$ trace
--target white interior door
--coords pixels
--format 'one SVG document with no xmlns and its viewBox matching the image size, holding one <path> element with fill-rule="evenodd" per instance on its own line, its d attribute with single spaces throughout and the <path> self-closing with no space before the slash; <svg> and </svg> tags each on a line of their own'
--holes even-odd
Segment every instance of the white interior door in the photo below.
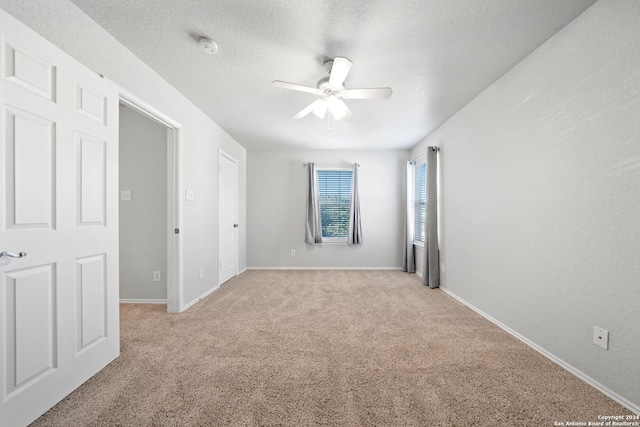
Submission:
<svg viewBox="0 0 640 427">
<path fill-rule="evenodd" d="M 0 426 L 20 426 L 30 423 L 119 355 L 118 287 L 117 158 L 118 98 L 115 86 L 93 73 L 0 9 L 1 46 L 0 92 L 0 251 L 25 252 L 27 257 L 13 258 L 7 255 L 0 257 Z"/>
<path fill-rule="evenodd" d="M 221 152 L 219 155 L 219 270 L 219 285 L 237 275 L 238 243 L 238 181 L 237 162 L 231 157 Z"/>
</svg>

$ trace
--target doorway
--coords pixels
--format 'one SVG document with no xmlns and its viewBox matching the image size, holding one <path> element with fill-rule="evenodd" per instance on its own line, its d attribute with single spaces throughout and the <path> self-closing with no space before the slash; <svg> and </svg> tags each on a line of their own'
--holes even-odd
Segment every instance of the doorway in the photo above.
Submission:
<svg viewBox="0 0 640 427">
<path fill-rule="evenodd" d="M 219 269 L 218 276 L 220 285 L 238 274 L 238 164 L 235 158 L 234 158 L 220 149 L 219 156 Z"/>
<path fill-rule="evenodd" d="M 120 92 L 121 123 L 120 133 L 131 146 L 123 148 L 123 140 L 120 144 L 123 151 L 120 156 L 121 166 L 119 196 L 121 218 L 120 231 L 120 248 L 121 302 L 166 303 L 168 313 L 180 313 L 182 308 L 181 218 L 182 209 L 179 194 L 181 171 L 181 127 L 177 124 L 144 102 L 125 92 Z M 124 188 L 129 185 L 137 188 Z"/>
<path fill-rule="evenodd" d="M 167 128 L 120 103 L 119 110 L 119 277 L 120 302 L 167 304 L 167 299 L 167 156 Z"/>
</svg>

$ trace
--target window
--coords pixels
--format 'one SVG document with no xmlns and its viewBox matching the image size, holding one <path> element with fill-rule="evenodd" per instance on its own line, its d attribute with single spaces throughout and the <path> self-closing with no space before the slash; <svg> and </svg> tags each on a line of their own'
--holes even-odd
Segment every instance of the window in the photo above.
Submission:
<svg viewBox="0 0 640 427">
<path fill-rule="evenodd" d="M 415 162 L 415 187 L 414 185 L 415 193 L 414 197 L 415 203 L 415 228 L 414 243 L 422 245 L 425 239 L 425 227 L 424 229 L 426 213 L 426 167 L 425 158 L 422 157 Z"/>
<path fill-rule="evenodd" d="M 337 241 L 346 241 L 349 225 L 349 217 L 351 200 L 352 170 L 348 169 L 317 169 L 316 173 L 318 185 L 318 195 L 323 239 L 337 239 Z"/>
</svg>

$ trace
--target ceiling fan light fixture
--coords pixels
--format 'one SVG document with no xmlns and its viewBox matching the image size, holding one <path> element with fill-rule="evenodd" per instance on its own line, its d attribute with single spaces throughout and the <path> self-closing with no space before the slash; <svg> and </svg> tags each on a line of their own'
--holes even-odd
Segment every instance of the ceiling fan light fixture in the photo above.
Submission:
<svg viewBox="0 0 640 427">
<path fill-rule="evenodd" d="M 323 119 L 327 113 L 328 107 L 326 99 L 322 99 L 315 102 L 314 104 L 313 112 L 318 118 Z"/>
<path fill-rule="evenodd" d="M 333 116 L 335 120 L 341 120 L 346 114 L 346 105 L 342 102 L 334 95 L 327 96 L 326 103 L 327 109 Z"/>
</svg>

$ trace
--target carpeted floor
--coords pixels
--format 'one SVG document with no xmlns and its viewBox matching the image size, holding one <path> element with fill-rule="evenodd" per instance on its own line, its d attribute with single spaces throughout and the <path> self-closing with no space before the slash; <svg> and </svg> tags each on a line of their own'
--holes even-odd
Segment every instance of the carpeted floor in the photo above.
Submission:
<svg viewBox="0 0 640 427">
<path fill-rule="evenodd" d="M 330 425 L 335 426 L 553 426 L 555 421 L 597 421 L 598 415 L 630 414 L 630 412 L 442 292 L 421 286 L 416 276 L 394 271 L 248 271 L 237 277 L 181 315 L 170 315 L 164 305 L 121 305 L 121 356 L 31 425 L 37 426 L 160 426 L 279 425 L 290 426 Z"/>
</svg>

